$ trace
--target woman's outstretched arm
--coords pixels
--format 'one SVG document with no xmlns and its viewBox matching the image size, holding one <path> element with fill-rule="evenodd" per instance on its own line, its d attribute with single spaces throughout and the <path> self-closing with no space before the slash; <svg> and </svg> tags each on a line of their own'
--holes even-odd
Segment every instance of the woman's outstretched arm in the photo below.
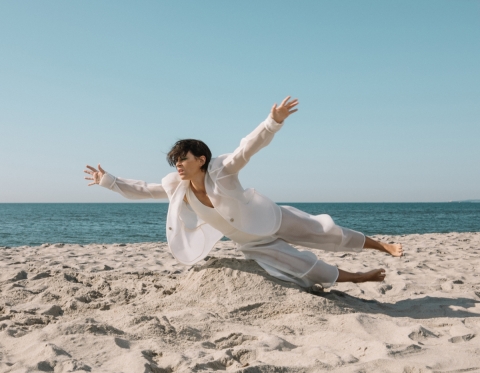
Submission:
<svg viewBox="0 0 480 373">
<path fill-rule="evenodd" d="M 290 101 L 290 96 L 286 97 L 280 105 L 274 104 L 271 110 L 269 117 L 263 122 L 252 132 L 249 135 L 242 139 L 240 144 L 235 151 L 226 158 L 223 163 L 225 173 L 229 174 L 233 174 L 237 173 L 247 164 L 251 157 L 261 149 L 269 144 L 273 138 L 275 133 L 280 130 L 283 125 L 283 121 L 290 115 L 298 110 L 294 108 L 298 105 L 298 100 L 296 99 Z"/>
<path fill-rule="evenodd" d="M 97 184 L 101 186 L 116 192 L 129 199 L 146 199 L 150 198 L 157 199 L 167 199 L 168 197 L 164 189 L 161 184 L 147 183 L 143 181 L 119 178 L 112 175 L 107 172 L 98 164 L 98 170 L 91 166 L 87 165 L 88 170 L 83 171 L 92 177 L 85 177 L 86 180 L 92 180 L 92 182 L 87 185 L 90 186 Z"/>
</svg>

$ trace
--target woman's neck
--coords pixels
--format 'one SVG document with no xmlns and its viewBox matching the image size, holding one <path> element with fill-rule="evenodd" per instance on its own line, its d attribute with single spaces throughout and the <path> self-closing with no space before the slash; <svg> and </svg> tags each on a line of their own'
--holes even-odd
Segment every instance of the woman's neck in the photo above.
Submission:
<svg viewBox="0 0 480 373">
<path fill-rule="evenodd" d="M 205 183 L 205 172 L 200 172 L 200 173 L 196 175 L 190 180 L 190 184 L 191 186 L 194 190 L 195 191 L 199 193 L 206 194 Z"/>
</svg>

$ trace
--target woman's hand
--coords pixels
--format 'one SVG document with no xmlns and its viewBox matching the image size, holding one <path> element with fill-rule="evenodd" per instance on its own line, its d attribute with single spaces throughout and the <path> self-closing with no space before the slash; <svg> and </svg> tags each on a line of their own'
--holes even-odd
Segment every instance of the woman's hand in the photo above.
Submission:
<svg viewBox="0 0 480 373">
<path fill-rule="evenodd" d="M 276 102 L 273 106 L 271 110 L 271 115 L 274 120 L 278 123 L 282 123 L 287 117 L 298 110 L 299 109 L 293 109 L 297 104 L 298 106 L 298 99 L 294 99 L 293 101 L 288 101 L 290 100 L 290 96 L 289 96 L 283 100 L 279 107 L 278 108 Z"/>
<path fill-rule="evenodd" d="M 86 167 L 90 170 L 84 170 L 84 172 L 91 175 L 93 177 L 85 177 L 86 180 L 92 180 L 94 181 L 87 185 L 89 186 L 93 186 L 91 185 L 99 184 L 103 176 L 106 172 L 107 171 L 103 170 L 100 164 L 98 164 L 98 170 L 91 166 L 90 165 L 86 165 Z"/>
</svg>

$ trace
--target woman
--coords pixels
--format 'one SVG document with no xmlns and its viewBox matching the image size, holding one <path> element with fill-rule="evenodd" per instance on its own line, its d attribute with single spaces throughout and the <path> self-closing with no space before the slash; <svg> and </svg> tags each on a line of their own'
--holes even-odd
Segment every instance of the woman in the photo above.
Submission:
<svg viewBox="0 0 480 373">
<path fill-rule="evenodd" d="M 113 177 L 98 164 L 98 170 L 88 165 L 85 172 L 91 175 L 84 178 L 92 181 L 89 186 L 98 184 L 132 199 L 149 198 L 168 198 L 170 202 L 167 218 L 167 238 L 170 250 L 177 260 L 186 265 L 191 265 L 203 259 L 221 237 L 225 236 L 237 243 L 237 248 L 242 251 L 247 259 L 253 259 L 271 275 L 286 281 L 294 282 L 305 288 L 319 283 L 326 288 L 337 282 L 351 282 L 384 281 L 385 269 L 376 269 L 362 273 L 353 273 L 341 270 L 320 260 L 311 251 L 299 251 L 289 244 L 299 245 L 330 251 L 346 251 L 357 252 L 363 249 L 375 249 L 398 257 L 403 255 L 402 245 L 378 242 L 358 232 L 336 225 L 329 215 L 313 216 L 289 206 L 279 206 L 253 189 L 244 190 L 238 179 L 238 173 L 249 161 L 251 156 L 270 143 L 274 136 L 281 128 L 285 119 L 297 110 L 298 101 L 286 97 L 278 108 L 274 103 L 269 117 L 242 141 L 236 151 L 212 159 L 210 149 L 202 141 L 189 139 L 178 141 L 166 156 L 169 164 L 176 167 L 177 171 L 166 176 L 159 185 Z"/>
</svg>

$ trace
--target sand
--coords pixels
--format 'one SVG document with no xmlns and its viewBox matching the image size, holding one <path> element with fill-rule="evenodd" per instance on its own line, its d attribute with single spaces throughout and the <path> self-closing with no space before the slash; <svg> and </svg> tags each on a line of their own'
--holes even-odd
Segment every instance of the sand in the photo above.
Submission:
<svg viewBox="0 0 480 373">
<path fill-rule="evenodd" d="M 254 262 L 245 260 L 230 242 L 220 242 L 207 259 L 192 267 L 183 267 L 173 259 L 165 243 L 90 245 L 50 244 L 34 247 L 0 248 L 0 372 L 75 371 L 98 372 L 201 372 L 221 370 L 241 372 L 480 372 L 480 233 L 450 233 L 400 236 L 376 236 L 379 239 L 404 243 L 406 257 L 394 258 L 382 253 L 366 250 L 360 254 L 315 252 L 322 259 L 349 271 L 362 271 L 373 268 L 386 268 L 387 276 L 383 283 L 339 284 L 322 292 L 320 288 L 306 289 L 272 278 Z"/>
</svg>

